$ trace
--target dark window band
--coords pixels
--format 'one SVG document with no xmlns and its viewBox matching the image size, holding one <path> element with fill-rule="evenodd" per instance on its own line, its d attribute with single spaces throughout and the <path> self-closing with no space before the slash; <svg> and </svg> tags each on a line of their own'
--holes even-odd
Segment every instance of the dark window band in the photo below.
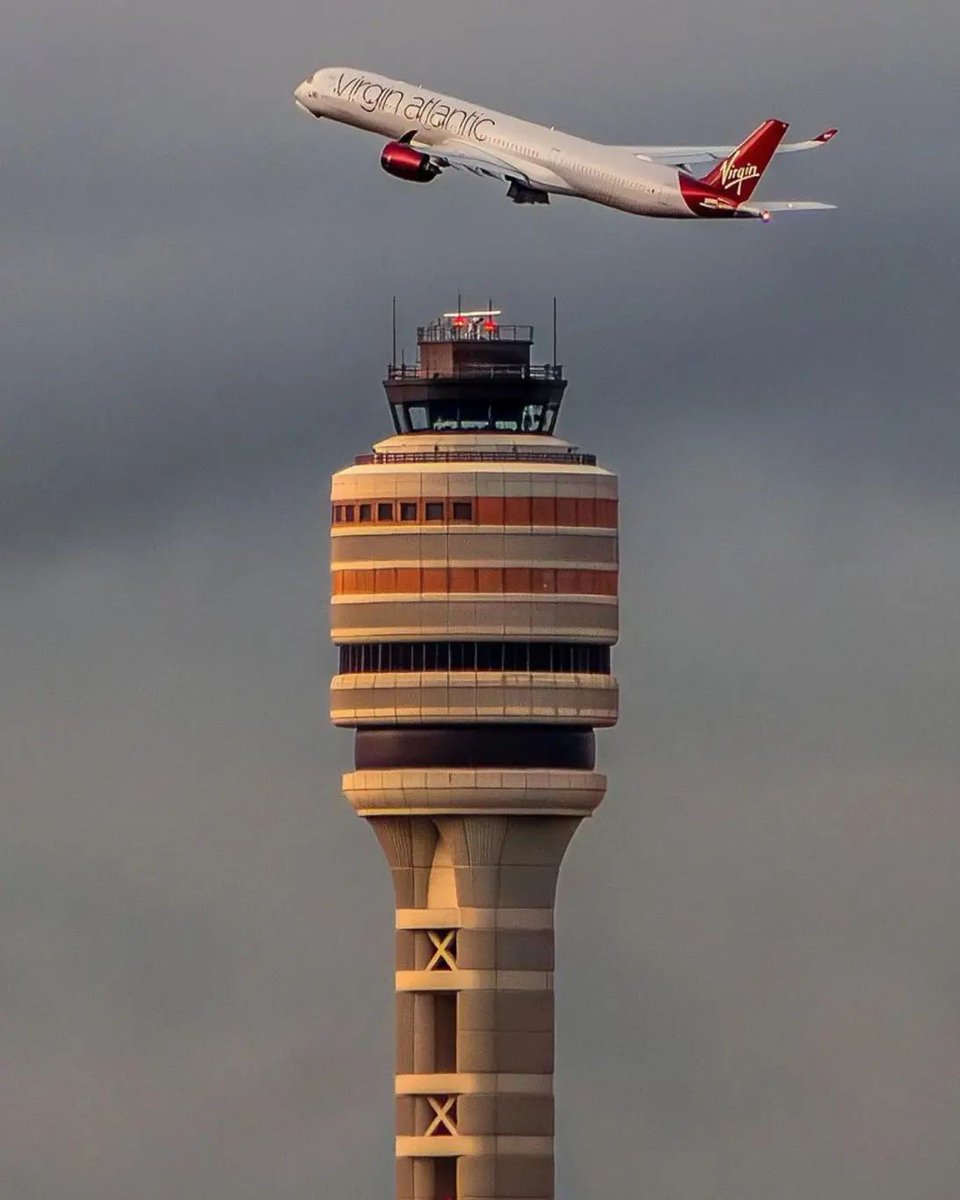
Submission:
<svg viewBox="0 0 960 1200">
<path fill-rule="evenodd" d="M 339 672 L 343 674 L 448 671 L 501 671 L 597 674 L 611 674 L 611 650 L 610 646 L 587 643 L 456 641 L 452 642 L 400 642 L 352 644 L 339 646 Z"/>
<path fill-rule="evenodd" d="M 432 767 L 445 768 L 488 768 L 593 770 L 595 763 L 595 737 L 590 729 L 560 729 L 548 726 L 526 725 L 505 726 L 429 727 L 407 729 L 377 728 L 357 730 L 355 742 L 355 765 L 357 770 L 377 770 Z"/>
</svg>

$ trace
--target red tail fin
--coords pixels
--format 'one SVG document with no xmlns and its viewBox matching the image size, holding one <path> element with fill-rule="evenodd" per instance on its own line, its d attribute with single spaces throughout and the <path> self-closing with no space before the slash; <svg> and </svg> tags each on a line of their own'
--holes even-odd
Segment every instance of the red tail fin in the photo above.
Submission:
<svg viewBox="0 0 960 1200">
<path fill-rule="evenodd" d="M 772 119 L 764 122 L 729 156 L 716 166 L 702 181 L 705 186 L 728 197 L 735 206 L 749 199 L 789 127 L 786 123 Z"/>
</svg>

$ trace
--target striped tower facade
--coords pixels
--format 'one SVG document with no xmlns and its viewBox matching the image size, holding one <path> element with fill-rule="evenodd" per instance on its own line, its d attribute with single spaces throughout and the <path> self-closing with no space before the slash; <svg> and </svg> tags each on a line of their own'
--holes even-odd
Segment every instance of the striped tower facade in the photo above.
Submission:
<svg viewBox="0 0 960 1200">
<path fill-rule="evenodd" d="M 499 326 L 490 314 L 454 315 L 421 329 L 417 364 L 391 367 L 386 385 L 397 432 L 333 478 L 332 633 L 341 658 L 330 696 L 333 722 L 356 729 L 355 770 L 343 777 L 346 797 L 375 832 L 392 871 L 396 898 L 396 1143 L 398 1200 L 549 1200 L 553 1197 L 554 897 L 560 862 L 576 827 L 602 801 L 606 780 L 594 770 L 594 729 L 616 722 L 618 698 L 609 652 L 617 637 L 617 497 L 615 476 L 552 434 L 565 383 L 559 366 L 530 366 L 531 329 Z"/>
</svg>

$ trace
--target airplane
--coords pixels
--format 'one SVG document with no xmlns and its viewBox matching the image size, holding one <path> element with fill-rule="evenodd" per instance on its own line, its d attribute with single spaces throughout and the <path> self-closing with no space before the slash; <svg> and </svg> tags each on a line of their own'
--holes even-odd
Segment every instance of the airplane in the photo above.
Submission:
<svg viewBox="0 0 960 1200">
<path fill-rule="evenodd" d="M 313 117 L 335 120 L 389 138 L 381 154 L 381 167 L 389 174 L 407 182 L 428 183 L 450 168 L 498 180 L 508 185 L 507 197 L 517 204 L 548 204 L 552 195 L 570 195 L 633 214 L 663 218 L 753 218 L 768 221 L 772 213 L 830 209 L 836 206 L 814 201 L 769 201 L 763 204 L 750 203 L 753 193 L 773 155 L 816 149 L 830 141 L 838 131 L 831 128 L 806 141 L 783 143 L 787 122 L 766 120 L 738 146 L 625 146 L 603 145 L 434 92 L 422 87 L 353 68 L 331 67 L 319 69 L 294 89 L 295 104 Z M 696 167 L 710 168 L 701 178 L 693 174 Z"/>
</svg>

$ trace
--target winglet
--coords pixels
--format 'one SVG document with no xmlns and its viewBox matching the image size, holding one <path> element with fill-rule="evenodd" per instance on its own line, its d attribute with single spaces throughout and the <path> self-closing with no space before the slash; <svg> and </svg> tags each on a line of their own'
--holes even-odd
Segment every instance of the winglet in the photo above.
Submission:
<svg viewBox="0 0 960 1200">
<path fill-rule="evenodd" d="M 825 144 L 831 140 L 838 132 L 838 128 L 831 128 L 824 131 L 811 140 L 820 144 Z"/>
</svg>

